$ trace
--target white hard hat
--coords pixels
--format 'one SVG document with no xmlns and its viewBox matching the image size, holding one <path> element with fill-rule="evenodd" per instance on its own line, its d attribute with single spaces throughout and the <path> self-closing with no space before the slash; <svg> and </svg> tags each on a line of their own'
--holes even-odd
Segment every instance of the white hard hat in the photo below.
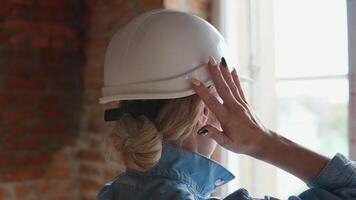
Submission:
<svg viewBox="0 0 356 200">
<path fill-rule="evenodd" d="M 104 72 L 104 87 L 102 90 L 103 97 L 98 102 L 103 103 L 120 100 L 147 99 L 168 99 L 184 97 L 195 93 L 188 78 L 193 77 L 198 79 L 203 82 L 207 87 L 213 84 L 206 66 L 207 64 L 208 56 L 212 56 L 216 59 L 220 59 L 223 55 L 228 61 L 224 39 L 218 31 L 210 24 L 206 21 L 196 16 L 187 13 L 163 9 L 150 11 L 135 18 L 127 25 L 116 33 L 111 40 L 107 49 L 105 57 Z"/>
</svg>

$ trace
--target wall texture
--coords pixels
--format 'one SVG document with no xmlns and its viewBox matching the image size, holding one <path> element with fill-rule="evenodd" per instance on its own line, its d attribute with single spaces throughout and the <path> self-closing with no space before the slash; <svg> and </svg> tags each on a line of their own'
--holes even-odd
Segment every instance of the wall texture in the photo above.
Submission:
<svg viewBox="0 0 356 200">
<path fill-rule="evenodd" d="M 2 0 L 0 6 L 0 199 L 50 199 L 59 200 L 82 199 L 95 199 L 98 191 L 106 181 L 110 180 L 115 174 L 104 162 L 102 148 L 107 128 L 103 120 L 103 107 L 98 104 L 98 100 L 103 81 L 103 60 L 106 47 L 113 33 L 131 19 L 144 11 L 157 8 L 168 7 L 174 9 L 186 10 L 207 18 L 209 9 L 208 0 L 183 1 L 177 0 L 63 0 Z"/>
<path fill-rule="evenodd" d="M 83 14 L 82 1 L 58 0 L 51 1 L 43 0 L 32 1 L 28 0 L 3 0 L 0 6 L 0 141 L 0 199 L 73 199 L 79 197 L 79 190 L 77 186 L 77 166 L 73 146 L 79 135 L 82 105 L 84 53 L 82 49 L 82 42 L 83 30 L 81 26 L 81 18 Z"/>
</svg>

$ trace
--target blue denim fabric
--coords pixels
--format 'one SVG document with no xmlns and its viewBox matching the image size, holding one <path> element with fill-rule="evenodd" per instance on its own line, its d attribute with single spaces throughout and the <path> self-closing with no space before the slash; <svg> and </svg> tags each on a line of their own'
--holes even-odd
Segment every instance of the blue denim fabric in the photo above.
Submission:
<svg viewBox="0 0 356 200">
<path fill-rule="evenodd" d="M 129 170 L 115 178 L 112 182 L 107 183 L 102 189 L 98 195 L 98 199 L 103 200 L 168 200 L 204 200 L 208 199 L 241 200 L 254 200 L 245 189 L 240 189 L 223 198 L 218 198 L 210 197 L 210 193 L 220 186 L 234 179 L 234 175 L 222 166 L 214 161 L 199 154 L 178 148 L 173 145 L 163 144 L 162 156 L 158 164 L 152 169 L 146 172 L 140 172 Z M 337 154 L 314 180 L 307 185 L 311 188 L 298 196 L 292 196 L 287 200 L 327 200 L 356 199 L 356 163 L 349 160 L 340 154 Z M 265 196 L 264 200 L 278 200 L 276 198 Z"/>
</svg>

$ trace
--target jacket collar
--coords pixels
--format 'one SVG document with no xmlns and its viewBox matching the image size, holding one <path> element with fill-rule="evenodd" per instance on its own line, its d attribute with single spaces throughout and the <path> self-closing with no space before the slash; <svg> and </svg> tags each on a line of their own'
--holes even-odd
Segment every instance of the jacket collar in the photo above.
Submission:
<svg viewBox="0 0 356 200">
<path fill-rule="evenodd" d="M 147 172 L 153 175 L 168 176 L 168 177 L 177 179 L 189 185 L 196 190 L 199 195 L 204 197 L 209 196 L 212 191 L 216 188 L 230 181 L 236 177 L 225 168 L 216 162 L 200 154 L 182 149 L 171 144 L 164 144 L 163 146 L 161 158 L 157 165 L 151 170 Z"/>
</svg>

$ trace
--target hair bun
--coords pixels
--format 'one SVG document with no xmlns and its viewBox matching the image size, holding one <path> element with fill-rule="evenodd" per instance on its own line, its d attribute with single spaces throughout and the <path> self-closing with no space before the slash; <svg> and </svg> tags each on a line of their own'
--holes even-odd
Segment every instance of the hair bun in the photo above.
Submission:
<svg viewBox="0 0 356 200">
<path fill-rule="evenodd" d="M 146 116 L 140 116 L 136 118 L 130 114 L 124 113 L 120 118 L 111 132 L 110 131 L 109 138 L 113 147 L 116 151 L 120 152 L 127 168 L 128 168 L 140 171 L 144 171 L 149 169 L 153 167 L 159 160 L 161 155 L 162 143 L 162 138 L 153 122 L 149 120 Z"/>
</svg>

